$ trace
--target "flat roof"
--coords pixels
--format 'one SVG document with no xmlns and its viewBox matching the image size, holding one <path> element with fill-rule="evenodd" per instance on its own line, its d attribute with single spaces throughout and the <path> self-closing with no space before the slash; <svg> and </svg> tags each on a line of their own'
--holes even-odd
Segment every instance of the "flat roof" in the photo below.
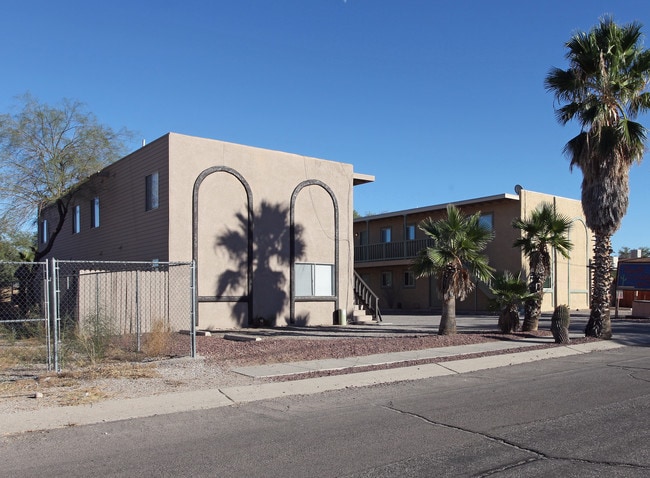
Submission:
<svg viewBox="0 0 650 478">
<path fill-rule="evenodd" d="M 354 186 L 368 183 L 376 181 L 375 180 L 375 176 L 366 174 L 358 173 L 354 172 L 353 175 L 353 184 Z"/>
<path fill-rule="evenodd" d="M 453 201 L 441 204 L 434 205 L 379 214 L 361 217 L 354 220 L 354 222 L 359 222 L 369 220 L 379 219 L 396 216 L 413 214 L 446 209 L 449 204 L 457 206 L 469 205 L 496 201 L 501 200 L 508 200 L 519 201 L 519 195 L 506 193 L 459 201 Z"/>
</svg>

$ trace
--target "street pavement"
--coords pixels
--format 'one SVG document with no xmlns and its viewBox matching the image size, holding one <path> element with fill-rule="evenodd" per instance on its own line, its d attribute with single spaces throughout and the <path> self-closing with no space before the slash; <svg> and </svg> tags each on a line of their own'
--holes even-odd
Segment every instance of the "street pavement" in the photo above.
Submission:
<svg viewBox="0 0 650 478">
<path fill-rule="evenodd" d="M 99 423 L 188 411 L 212 409 L 231 405 L 294 395 L 308 395 L 328 391 L 451 375 L 527 363 L 535 361 L 605 351 L 627 346 L 650 346 L 650 323 L 617 319 L 614 323 L 615 339 L 532 350 L 532 346 L 554 342 L 551 337 L 537 337 L 505 342 L 492 342 L 455 347 L 446 347 L 406 352 L 399 352 L 333 360 L 321 360 L 236 368 L 237 373 L 253 377 L 273 377 L 390 364 L 394 368 L 250 385 L 164 394 L 148 397 L 105 401 L 96 404 L 42 409 L 34 411 L 5 414 L 0 417 L 0 435 L 9 435 L 23 432 Z M 432 332 L 437 329 L 437 316 L 387 316 L 382 325 L 374 325 L 301 329 L 297 328 L 236 331 L 244 336 L 259 335 L 311 335 L 315 337 L 336 335 L 351 336 L 400 335 L 425 331 Z M 462 317 L 458 318 L 458 331 L 481 330 L 496 330 L 496 318 L 492 316 Z M 572 313 L 571 337 L 582 337 L 587 318 L 586 314 Z M 447 361 L 411 366 L 399 366 L 413 361 L 443 357 Z M 462 356 L 486 352 L 503 352 L 496 355 L 468 359 Z M 539 329 L 549 329 L 550 317 L 543 316 Z"/>
</svg>

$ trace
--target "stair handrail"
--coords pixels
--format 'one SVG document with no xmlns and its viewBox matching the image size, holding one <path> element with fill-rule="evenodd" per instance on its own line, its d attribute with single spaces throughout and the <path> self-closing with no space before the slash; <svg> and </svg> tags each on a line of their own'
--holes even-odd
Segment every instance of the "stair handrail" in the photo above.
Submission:
<svg viewBox="0 0 650 478">
<path fill-rule="evenodd" d="M 355 294 L 361 302 L 361 305 L 368 309 L 371 313 L 374 319 L 381 323 L 382 319 L 379 307 L 379 298 L 377 294 L 372 291 L 372 290 L 356 271 L 354 271 L 354 290 Z"/>
</svg>

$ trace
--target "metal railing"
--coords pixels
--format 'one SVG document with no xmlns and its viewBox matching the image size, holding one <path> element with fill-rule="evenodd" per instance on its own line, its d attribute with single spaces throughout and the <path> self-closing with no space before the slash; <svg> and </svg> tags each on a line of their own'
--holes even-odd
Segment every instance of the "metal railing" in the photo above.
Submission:
<svg viewBox="0 0 650 478">
<path fill-rule="evenodd" d="M 416 240 L 381 243 L 355 246 L 354 259 L 356 263 L 361 262 L 384 261 L 402 259 L 410 259 L 416 257 L 419 251 L 432 244 L 431 239 L 416 239 Z"/>
<path fill-rule="evenodd" d="M 354 292 L 357 303 L 372 315 L 374 320 L 381 322 L 382 318 L 379 306 L 379 298 L 355 271 L 354 276 Z"/>
</svg>

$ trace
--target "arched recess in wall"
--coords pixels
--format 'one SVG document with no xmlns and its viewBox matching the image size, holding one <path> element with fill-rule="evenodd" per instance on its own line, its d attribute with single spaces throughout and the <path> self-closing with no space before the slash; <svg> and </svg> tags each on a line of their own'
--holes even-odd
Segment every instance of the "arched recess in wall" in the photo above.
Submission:
<svg viewBox="0 0 650 478">
<path fill-rule="evenodd" d="M 253 308 L 253 201 L 251 188 L 242 175 L 234 169 L 224 166 L 213 166 L 202 171 L 196 179 L 193 188 L 192 215 L 192 257 L 196 265 L 196 303 L 233 303 L 233 307 L 245 305 L 246 318 L 240 313 L 240 326 L 246 326 L 251 319 Z M 217 173 L 225 173 L 232 181 L 215 182 L 211 191 L 200 200 L 201 186 L 217 179 Z M 202 263 L 201 257 L 207 255 L 211 247 L 215 267 L 210 268 L 208 264 Z M 246 278 L 236 277 L 230 272 L 235 273 L 242 270 L 246 271 Z M 235 199 L 243 190 L 243 205 Z M 220 221 L 214 220 L 220 213 L 229 216 Z M 210 233 L 206 233 L 206 225 L 212 225 L 213 229 Z M 238 263 L 230 265 L 232 270 L 228 270 L 228 260 Z M 215 225 L 222 226 L 222 231 L 214 229 Z M 199 310 L 197 306 L 197 326 L 199 319 Z M 232 284 L 239 281 L 236 288 Z M 214 201 L 207 204 L 208 199 Z"/>
<path fill-rule="evenodd" d="M 328 185 L 318 180 L 308 180 L 299 184 L 294 190 L 292 194 L 290 208 L 290 324 L 305 318 L 296 317 L 296 302 L 334 302 L 334 311 L 339 309 L 340 294 L 339 275 L 340 262 L 339 251 L 339 209 L 338 202 L 334 193 Z M 331 202 L 333 221 L 331 225 L 333 232 L 333 280 L 331 295 L 320 295 L 316 292 L 310 296 L 303 294 L 297 294 L 296 281 L 296 261 L 301 258 L 301 245 L 310 245 L 309 236 L 315 229 L 322 230 L 322 228 L 304 227 L 297 222 L 297 204 L 299 195 L 307 189 L 314 187 L 326 192 Z M 318 220 L 319 213 L 310 216 L 310 220 Z M 307 257 L 314 258 L 313 253 L 307 249 Z M 320 224 L 325 229 L 329 226 Z M 317 208 L 319 206 L 313 203 L 313 207 Z"/>
</svg>

